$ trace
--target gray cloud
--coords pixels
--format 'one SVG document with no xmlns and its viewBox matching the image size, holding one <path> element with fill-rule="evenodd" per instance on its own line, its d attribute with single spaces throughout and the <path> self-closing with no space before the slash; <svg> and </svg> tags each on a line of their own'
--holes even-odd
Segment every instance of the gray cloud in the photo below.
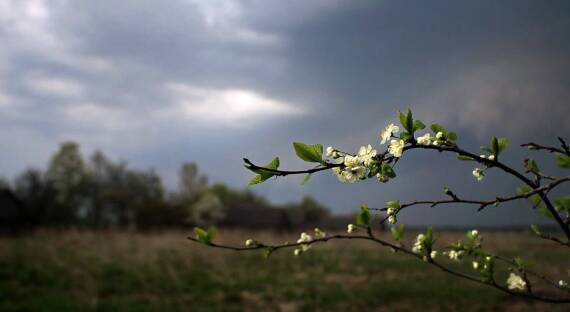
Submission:
<svg viewBox="0 0 570 312">
<path fill-rule="evenodd" d="M 465 144 L 477 147 L 494 134 L 509 136 L 515 144 L 526 138 L 543 139 L 570 134 L 568 123 L 569 44 L 566 39 L 570 24 L 566 1 L 480 1 L 476 2 L 436 1 L 429 4 L 407 1 L 389 2 L 379 1 L 166 1 L 28 1 L 2 1 L 0 16 L 0 143 L 7 149 L 0 166 L 1 174 L 13 175 L 28 165 L 43 165 L 61 140 L 79 140 L 87 154 L 98 147 L 114 157 L 126 159 L 136 166 L 156 168 L 174 187 L 177 167 L 184 160 L 196 160 L 213 179 L 241 187 L 250 175 L 240 166 L 243 155 L 261 163 L 278 154 L 286 167 L 302 168 L 306 165 L 295 159 L 289 142 L 298 140 L 336 146 L 350 150 L 377 140 L 378 130 L 394 119 L 396 110 L 410 107 L 427 122 L 439 122 L 456 129 Z M 499 175 L 497 181 L 473 182 L 466 164 L 449 165 L 449 161 L 438 161 L 433 154 L 407 156 L 399 170 L 399 181 L 385 186 L 373 182 L 348 186 L 339 184 L 329 173 L 316 177 L 302 189 L 297 178 L 281 179 L 255 189 L 281 203 L 311 193 L 337 211 L 349 211 L 365 200 L 376 205 L 393 198 L 433 197 L 443 184 L 458 185 L 458 191 L 484 193 L 489 186 L 504 193 L 512 190 L 517 184 Z M 409 215 L 409 222 L 469 223 L 469 214 L 429 211 Z M 508 209 L 479 218 L 476 222 L 503 222 Z M 512 161 L 521 161 L 522 153 L 512 151 Z M 521 215 L 522 223 L 534 214 Z M 427 185 L 422 181 L 430 177 L 434 182 Z"/>
</svg>

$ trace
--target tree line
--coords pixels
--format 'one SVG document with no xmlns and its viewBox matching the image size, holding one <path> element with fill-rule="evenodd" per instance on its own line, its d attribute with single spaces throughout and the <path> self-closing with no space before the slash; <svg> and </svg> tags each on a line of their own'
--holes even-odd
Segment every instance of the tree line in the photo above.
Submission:
<svg viewBox="0 0 570 312">
<path fill-rule="evenodd" d="M 310 196 L 304 197 L 301 201 L 282 205 L 275 205 L 263 197 L 248 190 L 236 190 L 222 183 L 210 184 L 206 175 L 201 173 L 195 163 L 191 162 L 182 164 L 179 171 L 179 185 L 177 190 L 168 190 L 157 173 L 152 170 L 139 170 L 131 168 L 123 161 L 116 162 L 110 159 L 101 151 L 95 151 L 87 160 L 82 157 L 79 144 L 72 142 L 64 142 L 53 156 L 45 170 L 35 168 L 27 169 L 12 180 L 0 179 L 0 228 L 11 229 L 46 227 L 81 227 L 93 229 L 118 228 L 145 230 L 172 227 L 185 227 L 199 225 L 213 225 L 235 227 L 286 229 L 317 224 L 330 217 L 329 210 Z"/>
</svg>

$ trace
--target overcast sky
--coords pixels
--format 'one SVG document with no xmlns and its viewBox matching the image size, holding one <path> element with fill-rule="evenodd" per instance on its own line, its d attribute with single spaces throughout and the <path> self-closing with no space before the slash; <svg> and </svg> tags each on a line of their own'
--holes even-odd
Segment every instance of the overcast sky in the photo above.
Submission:
<svg viewBox="0 0 570 312">
<path fill-rule="evenodd" d="M 44 167 L 61 142 L 69 140 L 79 142 L 86 157 L 99 148 L 115 160 L 126 160 L 134 168 L 155 168 L 170 188 L 175 188 L 177 171 L 182 161 L 196 161 L 213 182 L 223 181 L 235 187 L 243 187 L 251 174 L 242 167 L 242 156 L 262 164 L 279 155 L 283 168 L 302 169 L 308 166 L 295 158 L 290 142 L 322 143 L 350 151 L 369 143 L 381 150 L 377 134 L 388 122 L 397 122 L 396 111 L 411 108 L 425 123 L 438 122 L 458 132 L 460 145 L 475 151 L 493 135 L 508 137 L 512 142 L 505 158 L 521 168 L 525 152 L 516 146 L 532 139 L 555 145 L 557 134 L 570 139 L 570 1 L 278 1 L 150 0 L 116 1 L 2 0 L 0 10 L 0 175 L 11 177 L 29 166 Z M 337 212 L 354 211 L 363 201 L 378 207 L 387 200 L 440 199 L 443 184 L 465 197 L 508 195 L 519 183 L 494 171 L 481 183 L 471 176 L 473 164 L 453 162 L 454 157 L 422 152 L 405 155 L 397 168 L 399 178 L 386 185 L 372 181 L 351 185 L 339 184 L 329 171 L 315 176 L 307 186 L 299 186 L 302 177 L 278 179 L 252 189 L 278 203 L 299 199 L 309 193 Z M 474 207 L 418 208 L 403 212 L 400 220 L 413 224 L 520 224 L 537 220 L 535 213 L 521 203 L 476 213 Z"/>
</svg>

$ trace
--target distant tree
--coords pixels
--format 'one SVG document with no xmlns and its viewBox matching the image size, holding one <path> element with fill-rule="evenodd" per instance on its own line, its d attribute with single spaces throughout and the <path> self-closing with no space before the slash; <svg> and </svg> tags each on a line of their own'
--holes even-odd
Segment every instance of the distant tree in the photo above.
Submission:
<svg viewBox="0 0 570 312">
<path fill-rule="evenodd" d="M 0 190 L 5 189 L 9 189 L 10 185 L 7 179 L 3 177 L 0 177 Z"/>
<path fill-rule="evenodd" d="M 60 218 L 61 214 L 60 208 L 57 204 L 57 192 L 53 184 L 49 183 L 45 177 L 45 175 L 40 169 L 29 169 L 16 177 L 14 184 L 14 191 L 16 196 L 22 201 L 24 213 L 28 218 L 31 225 L 38 226 L 48 226 L 61 224 Z"/>
<path fill-rule="evenodd" d="M 110 221 L 110 216 L 107 210 L 108 206 L 106 202 L 106 192 L 108 191 L 109 173 L 114 164 L 101 151 L 97 150 L 92 156 L 88 165 L 88 195 L 87 212 L 85 218 L 86 225 L 93 228 L 101 228 L 109 225 Z"/>
<path fill-rule="evenodd" d="M 314 224 L 329 216 L 330 214 L 329 210 L 318 202 L 313 197 L 309 196 L 305 196 L 302 200 L 298 207 L 302 213 L 303 217 L 305 223 Z"/>
<path fill-rule="evenodd" d="M 192 162 L 182 164 L 179 171 L 179 192 L 172 197 L 175 204 L 185 211 L 186 216 L 185 223 L 194 224 L 201 222 L 204 218 L 208 219 L 207 215 L 218 215 L 223 209 L 223 205 L 214 201 L 211 196 L 212 194 L 205 196 L 204 194 L 208 187 L 208 179 L 206 175 L 200 174 L 197 164 Z M 218 212 L 208 212 L 204 210 L 210 207 Z M 195 211 L 195 207 L 201 199 L 201 203 L 197 206 L 200 211 Z M 214 218 L 217 220 L 224 215 L 220 215 Z"/>
<path fill-rule="evenodd" d="M 203 194 L 193 206 L 191 217 L 189 221 L 194 224 L 200 225 L 213 224 L 217 224 L 223 220 L 226 215 L 225 208 L 222 202 L 218 196 L 213 192 L 207 192 Z"/>
<path fill-rule="evenodd" d="M 180 197 L 191 201 L 195 199 L 207 188 L 208 180 L 207 176 L 200 174 L 197 164 L 193 162 L 185 163 L 181 166 L 179 174 L 179 193 Z"/>
<path fill-rule="evenodd" d="M 76 222 L 78 217 L 78 213 L 84 202 L 86 190 L 87 174 L 86 167 L 79 149 L 79 145 L 73 142 L 64 142 L 61 146 L 58 152 L 52 157 L 46 174 L 47 182 L 51 184 L 57 193 L 56 202 L 58 206 L 57 216 L 55 219 L 63 225 L 68 225 Z"/>
<path fill-rule="evenodd" d="M 267 207 L 271 206 L 267 199 L 261 196 L 257 195 L 249 190 L 236 190 L 229 187 L 225 184 L 221 183 L 217 183 L 212 186 L 210 190 L 219 197 L 222 202 L 224 206 L 230 209 L 237 205 L 246 205 L 252 207 Z"/>
</svg>

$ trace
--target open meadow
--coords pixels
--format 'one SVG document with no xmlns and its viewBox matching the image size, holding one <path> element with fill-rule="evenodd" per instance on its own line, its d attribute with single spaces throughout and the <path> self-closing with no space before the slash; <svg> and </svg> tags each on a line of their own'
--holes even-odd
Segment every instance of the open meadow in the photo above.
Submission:
<svg viewBox="0 0 570 312">
<path fill-rule="evenodd" d="M 190 242 L 184 238 L 189 234 L 181 231 L 150 234 L 140 234 L 125 232 L 40 231 L 31 235 L 19 237 L 4 237 L 0 239 L 0 311 L 405 311 L 410 310 L 439 311 L 568 311 L 570 306 L 541 304 L 510 297 L 491 288 L 455 278 L 406 255 L 396 254 L 366 242 L 331 242 L 314 247 L 308 252 L 296 258 L 289 249 L 278 251 L 265 260 L 259 252 L 241 253 L 210 248 Z M 503 255 L 510 256 L 522 253 L 525 258 L 545 266 L 544 272 L 563 276 L 570 263 L 568 254 L 542 240 L 534 239 L 527 233 L 483 233 L 485 245 Z M 220 242 L 240 244 L 250 236 L 244 231 L 222 231 L 218 235 Z M 298 234 L 274 234 L 266 232 L 258 232 L 252 235 L 262 241 L 294 241 Z M 443 236 L 457 238 L 463 233 L 448 233 Z"/>
</svg>

